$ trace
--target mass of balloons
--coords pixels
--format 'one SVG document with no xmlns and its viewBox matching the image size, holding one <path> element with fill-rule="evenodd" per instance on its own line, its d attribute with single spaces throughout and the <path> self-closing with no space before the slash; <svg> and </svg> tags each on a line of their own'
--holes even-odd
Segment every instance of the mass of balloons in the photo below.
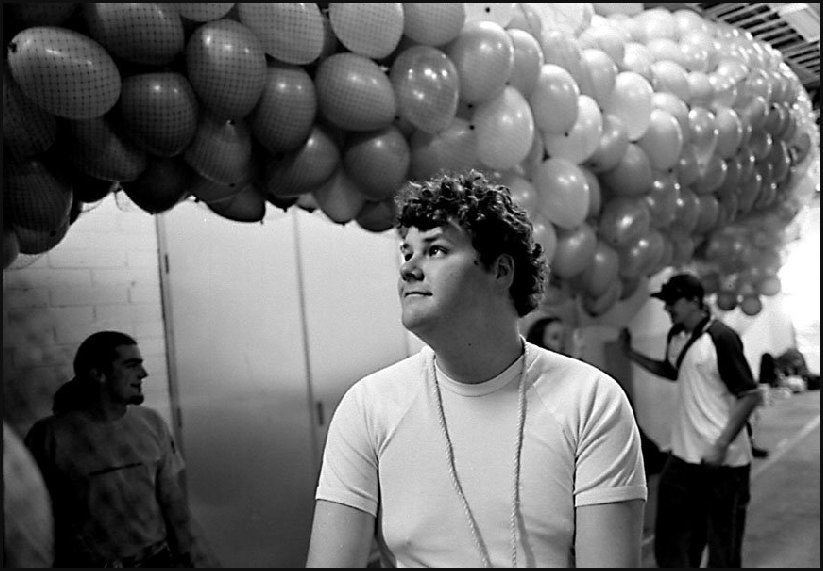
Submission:
<svg viewBox="0 0 823 571">
<path fill-rule="evenodd" d="M 318 209 L 336 224 L 354 223 L 376 233 L 391 228 L 394 193 L 405 180 L 427 178 L 442 169 L 482 168 L 503 183 L 533 218 L 536 235 L 551 263 L 553 285 L 579 298 L 590 315 L 602 314 L 633 292 L 640 280 L 673 266 L 696 270 L 720 309 L 759 313 L 763 296 L 777 294 L 787 227 L 814 194 L 810 166 L 819 164 L 819 137 L 808 93 L 777 50 L 742 30 L 706 19 L 690 10 L 643 9 L 643 4 L 305 3 L 3 3 L 5 50 L 3 90 L 4 190 L 3 262 L 6 269 L 20 254 L 37 255 L 56 247 L 85 206 L 113 193 L 124 194 L 147 214 L 165 213 L 183 200 L 197 200 L 217 215 L 239 222 L 261 222 L 267 207 Z"/>
</svg>

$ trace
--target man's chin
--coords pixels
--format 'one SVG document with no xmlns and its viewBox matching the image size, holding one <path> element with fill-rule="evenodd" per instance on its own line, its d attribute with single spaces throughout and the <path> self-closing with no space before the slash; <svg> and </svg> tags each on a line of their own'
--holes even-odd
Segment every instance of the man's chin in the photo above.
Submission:
<svg viewBox="0 0 823 571">
<path fill-rule="evenodd" d="M 130 399 L 128 404 L 135 405 L 139 405 L 143 403 L 145 399 L 144 395 L 140 394 L 134 396 Z"/>
</svg>

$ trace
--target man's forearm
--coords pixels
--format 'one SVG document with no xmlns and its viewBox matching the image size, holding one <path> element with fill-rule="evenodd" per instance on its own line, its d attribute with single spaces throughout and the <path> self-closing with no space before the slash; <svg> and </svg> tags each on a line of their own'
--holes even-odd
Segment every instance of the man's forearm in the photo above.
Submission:
<svg viewBox="0 0 823 571">
<path fill-rule="evenodd" d="M 728 422 L 722 431 L 717 441 L 717 445 L 726 449 L 745 425 L 753 411 L 760 402 L 761 398 L 759 394 L 753 392 L 738 399 L 733 406 Z"/>
<path fill-rule="evenodd" d="M 651 373 L 669 380 L 677 380 L 677 372 L 668 362 L 661 360 L 653 359 L 636 351 L 630 347 L 626 347 L 623 352 L 629 359 Z"/>
</svg>

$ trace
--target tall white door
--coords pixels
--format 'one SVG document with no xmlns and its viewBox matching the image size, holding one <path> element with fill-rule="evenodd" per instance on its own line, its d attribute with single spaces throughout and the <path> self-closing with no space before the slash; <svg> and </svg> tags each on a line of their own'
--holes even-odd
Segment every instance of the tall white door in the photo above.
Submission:
<svg viewBox="0 0 823 571">
<path fill-rule="evenodd" d="M 297 210 L 298 247 L 302 269 L 311 387 L 315 406 L 317 447 L 322 450 L 330 418 L 346 389 L 360 378 L 408 355 L 410 351 L 408 336 L 400 321 L 400 305 L 396 290 L 400 256 L 396 236 L 392 230 L 377 234 L 366 231 L 353 223 L 345 225 L 333 224 L 317 211 L 312 214 Z"/>
<path fill-rule="evenodd" d="M 181 443 L 186 460 L 192 512 L 221 564 L 227 567 L 300 567 L 304 562 L 310 528 L 315 469 L 311 413 L 296 260 L 293 216 L 272 209 L 261 225 L 231 222 L 189 201 L 159 217 L 162 277 L 169 344 L 170 378 L 182 419 Z"/>
<path fill-rule="evenodd" d="M 305 562 L 313 510 L 313 494 L 328 422 L 344 391 L 360 377 L 408 354 L 409 340 L 399 321 L 399 304 L 394 290 L 398 259 L 393 233 L 372 234 L 351 223 L 341 227 L 318 212 L 310 214 L 294 207 L 285 213 L 270 206 L 262 224 L 233 223 L 193 203 L 183 203 L 158 218 L 158 225 L 173 404 L 181 411 L 180 439 L 187 463 L 192 512 L 217 558 L 225 567 L 301 567 Z"/>
</svg>

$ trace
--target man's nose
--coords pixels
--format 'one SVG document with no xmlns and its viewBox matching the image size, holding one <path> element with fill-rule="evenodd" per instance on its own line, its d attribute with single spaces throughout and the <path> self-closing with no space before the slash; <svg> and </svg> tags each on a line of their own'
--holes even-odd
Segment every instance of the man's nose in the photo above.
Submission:
<svg viewBox="0 0 823 571">
<path fill-rule="evenodd" d="M 400 269 L 400 276 L 404 281 L 417 280 L 421 279 L 422 275 L 422 271 L 417 263 L 416 258 L 413 256 L 402 262 Z"/>
</svg>

